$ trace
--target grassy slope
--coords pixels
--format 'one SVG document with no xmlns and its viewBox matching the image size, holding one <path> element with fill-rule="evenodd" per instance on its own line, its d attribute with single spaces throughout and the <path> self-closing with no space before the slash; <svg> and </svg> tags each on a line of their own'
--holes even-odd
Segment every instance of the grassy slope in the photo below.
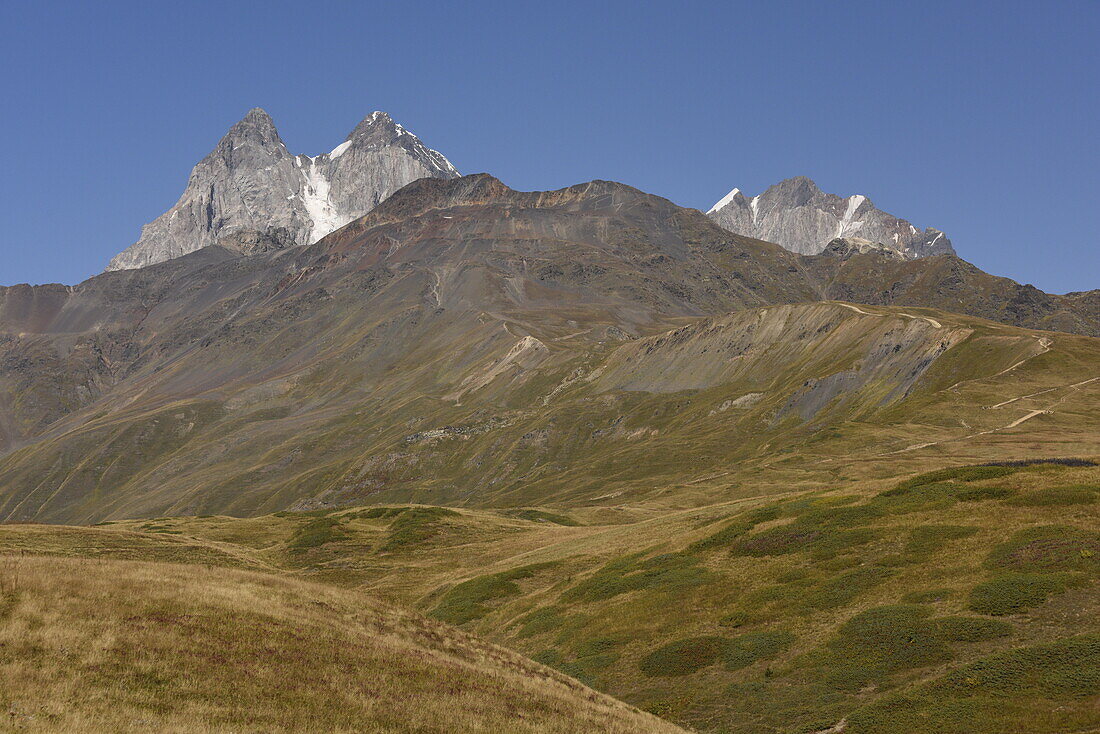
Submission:
<svg viewBox="0 0 1100 734">
<path fill-rule="evenodd" d="M 360 330 L 331 348 L 340 354 L 291 379 L 281 376 L 226 398 L 218 393 L 149 408 L 141 401 L 87 420 L 78 429 L 28 445 L 0 459 L 0 516 L 12 521 L 91 522 L 107 518 L 218 513 L 252 515 L 284 509 L 369 503 L 416 503 L 483 507 L 554 503 L 639 504 L 683 508 L 736 496 L 826 487 L 832 482 L 876 478 L 956 463 L 1034 455 L 1078 455 L 1096 452 L 1095 412 L 1100 406 L 1100 382 L 1093 381 L 1100 342 L 1086 337 L 1035 332 L 934 311 L 834 304 L 810 304 L 749 311 L 717 319 L 691 321 L 685 329 L 626 343 L 575 336 L 588 323 L 578 314 L 578 327 L 540 321 L 538 313 L 514 311 L 473 325 L 457 318 L 453 332 L 435 322 L 450 312 Z M 547 346 L 544 360 L 499 367 L 525 334 L 533 334 Z M 967 336 L 930 362 L 925 350 Z M 899 402 L 909 372 L 920 377 Z M 178 380 L 191 373 L 173 365 Z M 751 394 L 757 402 L 736 403 Z"/>
<path fill-rule="evenodd" d="M 181 518 L 121 523 L 95 532 L 240 548 L 239 557 L 340 586 L 362 587 L 512 647 L 628 702 L 705 731 L 751 732 L 814 731 L 848 720 L 848 732 L 951 731 L 996 732 L 1017 729 L 1038 733 L 1082 730 L 1100 724 L 1100 681 L 1076 671 L 1094 669 L 1100 632 L 1100 468 L 1044 466 L 947 471 L 907 480 L 852 482 L 830 491 L 798 492 L 675 511 L 625 507 L 493 512 L 434 508 L 359 509 L 253 518 Z M 2 548 L 30 544 L 20 533 L 56 534 L 59 530 L 4 528 Z"/>
<path fill-rule="evenodd" d="M 444 625 L 376 602 L 363 594 L 288 578 L 216 567 L 98 559 L 8 555 L 0 557 L 0 696 L 8 725 L 34 731 L 183 731 L 560 732 L 650 732 L 676 729 L 523 657 Z M 128 534 L 93 532 L 70 533 L 36 528 L 16 538 L 5 528 L 7 545 L 29 540 L 56 552 L 174 558 L 180 547 Z M 195 560 L 212 563 L 232 558 L 199 553 Z"/>
</svg>

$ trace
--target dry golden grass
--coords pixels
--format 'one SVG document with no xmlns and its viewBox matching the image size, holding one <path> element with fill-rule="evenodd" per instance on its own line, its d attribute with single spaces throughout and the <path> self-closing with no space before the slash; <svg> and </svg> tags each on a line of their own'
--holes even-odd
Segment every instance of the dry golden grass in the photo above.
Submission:
<svg viewBox="0 0 1100 734">
<path fill-rule="evenodd" d="M 83 732 L 98 731 L 217 732 L 327 731 L 338 732 L 673 732 L 677 728 L 592 690 L 555 671 L 442 624 L 379 603 L 360 593 L 264 574 L 223 568 L 114 560 L 0 555 L 0 701 L 8 727 L 30 731 Z"/>
</svg>

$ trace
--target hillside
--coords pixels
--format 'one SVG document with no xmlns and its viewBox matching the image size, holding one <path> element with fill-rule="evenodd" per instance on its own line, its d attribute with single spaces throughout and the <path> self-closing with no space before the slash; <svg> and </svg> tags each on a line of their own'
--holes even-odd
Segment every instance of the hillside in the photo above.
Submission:
<svg viewBox="0 0 1100 734">
<path fill-rule="evenodd" d="M 1100 686 L 1090 673 L 1100 662 L 1100 534 L 1100 468 L 1080 462 L 938 469 L 901 480 L 848 482 L 825 491 L 791 492 L 671 511 L 634 506 L 529 508 L 497 511 L 390 506 L 269 515 L 250 519 L 219 517 L 127 521 L 89 529 L 13 526 L 0 527 L 0 553 L 35 548 L 39 553 L 124 558 L 154 551 L 174 560 L 192 552 L 201 564 L 279 568 L 299 578 L 365 592 L 420 611 L 532 656 L 615 697 L 706 733 L 811 732 L 846 722 L 845 734 L 909 731 L 994 733 L 1021 730 L 1037 734 L 1086 730 L 1099 725 Z"/>
<path fill-rule="evenodd" d="M 1093 453 L 1097 439 L 1087 417 L 1096 397 L 1096 339 L 1028 330 L 938 310 L 817 302 L 839 288 L 865 302 L 877 299 L 872 255 L 804 257 L 723 231 L 701 214 L 619 184 L 596 182 L 555 192 L 517 193 L 484 175 L 414 182 L 360 219 L 313 245 L 244 256 L 218 246 L 141 270 L 108 273 L 75 287 L 9 288 L 0 293 L 0 519 L 64 522 L 173 514 L 250 514 L 374 502 L 496 506 L 654 498 L 676 507 L 729 495 L 741 481 L 780 488 L 913 470 L 930 458 L 943 463 L 1034 455 Z M 898 265 L 936 269 L 944 255 Z M 951 293 L 928 281 L 903 292 Z M 829 458 L 839 453 L 852 459 L 842 474 Z"/>
<path fill-rule="evenodd" d="M 361 594 L 270 575 L 207 566 L 80 558 L 57 558 L 5 555 L 0 557 L 0 659 L 5 684 L 0 694 L 6 721 L 14 730 L 51 731 L 268 732 L 272 731 L 467 732 L 672 732 L 678 729 L 595 692 L 550 669 L 444 625 L 379 603 Z M 83 532 L 83 554 L 95 554 L 99 540 L 113 547 L 110 532 Z M 66 544 L 67 528 L 39 531 Z"/>
</svg>

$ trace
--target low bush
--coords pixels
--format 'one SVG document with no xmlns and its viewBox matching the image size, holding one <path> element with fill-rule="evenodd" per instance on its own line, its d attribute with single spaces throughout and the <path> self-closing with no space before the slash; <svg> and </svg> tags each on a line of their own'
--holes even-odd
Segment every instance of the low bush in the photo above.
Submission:
<svg viewBox="0 0 1100 734">
<path fill-rule="evenodd" d="M 879 682 L 894 672 L 941 663 L 951 659 L 952 654 L 937 631 L 935 624 L 928 620 L 929 611 L 917 605 L 894 605 L 873 608 L 857 615 L 841 626 L 836 637 L 826 644 L 819 657 L 822 676 L 836 687 L 848 690 L 856 690 L 869 683 Z"/>
<path fill-rule="evenodd" d="M 962 487 L 951 492 L 951 496 L 960 501 L 965 502 L 976 502 L 981 501 L 1007 498 L 1016 494 L 1016 490 L 1010 488 L 1000 487 Z"/>
<path fill-rule="evenodd" d="M 347 537 L 347 532 L 341 527 L 338 519 L 330 517 L 320 517 L 310 521 L 296 529 L 289 542 L 288 548 L 291 552 L 300 553 Z"/>
<path fill-rule="evenodd" d="M 773 658 L 793 643 L 795 639 L 794 635 L 786 631 L 763 631 L 746 633 L 730 639 L 723 645 L 721 654 L 723 665 L 726 670 L 732 671 L 741 669 L 761 660 Z"/>
<path fill-rule="evenodd" d="M 562 600 L 568 602 L 588 602 L 606 600 L 625 593 L 638 590 L 678 591 L 705 583 L 717 577 L 714 573 L 700 566 L 698 558 L 687 553 L 668 553 L 644 559 L 637 554 L 612 561 L 562 595 Z"/>
<path fill-rule="evenodd" d="M 978 642 L 1001 638 L 1008 636 L 1012 633 L 1013 627 L 1004 621 L 973 617 L 954 616 L 940 618 L 933 620 L 936 632 L 943 640 L 951 642 Z"/>
<path fill-rule="evenodd" d="M 565 526 L 579 526 L 581 523 L 567 516 L 534 509 L 523 509 L 507 513 L 512 517 L 534 522 L 549 523 Z"/>
<path fill-rule="evenodd" d="M 461 583 L 448 590 L 434 609 L 430 612 L 430 616 L 451 624 L 460 625 L 480 618 L 492 611 L 484 603 L 520 594 L 521 590 L 515 581 L 533 577 L 538 572 L 557 566 L 556 561 L 511 569 L 505 572 L 477 577 Z"/>
<path fill-rule="evenodd" d="M 1016 613 L 1045 603 L 1049 597 L 1062 592 L 1071 587 L 1080 584 L 1082 580 L 1080 576 L 1066 573 L 1048 574 L 1028 574 L 1018 573 L 1005 575 L 977 585 L 971 590 L 968 608 L 972 611 L 997 616 Z"/>
<path fill-rule="evenodd" d="M 933 681 L 880 698 L 848 715 L 848 729 L 865 734 L 892 734 L 896 732 L 967 732 L 971 734 L 998 734 L 1011 731 L 1046 732 L 1080 730 L 1080 726 L 1069 723 L 1076 719 L 1083 725 L 1096 719 L 1087 715 L 1087 697 L 1100 694 L 1100 635 L 1083 635 L 1046 644 L 1000 652 L 961 667 Z M 1072 716 L 1075 710 L 1083 717 Z"/>
<path fill-rule="evenodd" d="M 814 560 L 826 560 L 852 548 L 869 543 L 879 535 L 872 529 L 866 528 L 844 529 L 829 526 L 818 527 L 800 520 L 795 523 L 774 528 L 743 537 L 732 546 L 731 553 L 735 555 L 759 557 L 788 554 L 808 550 Z"/>
<path fill-rule="evenodd" d="M 1100 575 L 1100 533 L 1067 526 L 1038 526 L 1017 532 L 1010 540 L 995 547 L 983 562 L 987 568 L 1022 572 L 1044 572 L 1079 571 L 1095 576 Z"/>
<path fill-rule="evenodd" d="M 642 673 L 651 677 L 675 677 L 689 675 L 714 663 L 722 653 L 726 642 L 724 638 L 716 636 L 705 636 L 679 640 L 663 646 L 643 657 L 639 663 L 639 667 Z"/>
<path fill-rule="evenodd" d="M 1056 487 L 1037 490 L 1020 495 L 1007 500 L 1007 504 L 1030 507 L 1057 506 L 1063 506 L 1093 503 L 1097 501 L 1098 490 L 1087 486 L 1080 485 L 1078 486 Z"/>
<path fill-rule="evenodd" d="M 995 654 L 951 672 L 932 687 L 937 692 L 965 692 L 970 695 L 979 690 L 1000 695 L 1014 696 L 1027 695 L 1055 698 L 1078 698 L 1100 694 L 1100 635 L 1091 634 L 1068 638 L 1051 643 L 1016 649 Z"/>
<path fill-rule="evenodd" d="M 1017 468 L 1044 465 L 1054 465 L 1068 467 L 1092 467 L 1097 466 L 1096 462 L 1089 460 L 1077 458 L 1050 458 L 1046 459 L 1035 459 L 1010 461 L 990 462 L 980 466 L 999 467 L 1012 467 Z"/>
<path fill-rule="evenodd" d="M 517 635 L 522 638 L 535 636 L 549 632 L 559 628 L 565 624 L 566 617 L 560 607 L 549 606 L 535 610 L 519 620 L 521 625 Z"/>
<path fill-rule="evenodd" d="M 437 534 L 442 526 L 441 519 L 451 517 L 458 517 L 459 513 L 445 508 L 437 507 L 411 507 L 398 514 L 391 524 L 387 538 L 378 550 L 385 552 L 392 552 L 422 543 Z"/>
<path fill-rule="evenodd" d="M 893 488 L 882 493 L 881 496 L 897 496 L 906 494 L 925 487 L 951 481 L 964 482 L 971 482 L 1003 477 L 1019 471 L 1021 467 L 983 465 L 950 468 L 924 473 L 903 481 L 898 484 Z"/>
<path fill-rule="evenodd" d="M 885 582 L 894 572 L 890 569 L 879 566 L 869 566 L 854 569 L 827 580 L 814 588 L 803 598 L 802 605 L 805 610 L 820 610 L 836 608 L 847 604 L 864 592 Z"/>
<path fill-rule="evenodd" d="M 737 518 L 712 535 L 694 543 L 689 547 L 689 551 L 702 551 L 727 546 L 750 531 L 758 524 L 779 518 L 781 511 L 778 506 L 770 506 L 759 508 Z"/>
</svg>

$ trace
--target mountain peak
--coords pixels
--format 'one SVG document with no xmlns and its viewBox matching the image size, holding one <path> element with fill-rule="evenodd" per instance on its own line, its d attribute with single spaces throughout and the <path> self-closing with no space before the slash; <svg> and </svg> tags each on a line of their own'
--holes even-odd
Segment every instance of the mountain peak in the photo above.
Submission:
<svg viewBox="0 0 1100 734">
<path fill-rule="evenodd" d="M 390 115 L 383 111 L 374 111 L 363 118 L 349 134 L 346 140 L 358 140 L 370 137 L 384 137 L 389 138 L 400 131 L 404 131 L 403 127 L 396 123 Z"/>
<path fill-rule="evenodd" d="M 773 194 L 779 196 L 783 201 L 788 202 L 793 206 L 801 206 L 806 204 L 823 193 L 813 180 L 805 176 L 795 176 L 782 181 L 768 189 L 765 195 Z"/>
<path fill-rule="evenodd" d="M 225 134 L 219 144 L 219 149 L 228 146 L 229 151 L 236 148 L 241 141 L 254 140 L 261 143 L 273 143 L 277 145 L 282 143 L 273 120 L 267 112 L 261 108 L 257 107 L 252 109 Z"/>
<path fill-rule="evenodd" d="M 453 178 L 460 174 L 442 154 L 423 145 L 420 140 L 381 110 L 366 116 L 345 140 L 326 155 L 292 155 L 279 136 L 271 116 L 261 108 L 253 108 L 224 135 L 214 150 L 194 167 L 183 194 L 175 206 L 143 228 L 140 240 L 110 261 L 109 270 L 136 268 L 170 259 L 219 243 L 223 238 L 246 230 L 265 236 L 278 229 L 282 243 L 308 244 L 366 213 L 403 185 L 422 178 Z M 242 252 L 259 251 L 257 243 L 247 242 L 236 249 Z"/>
<path fill-rule="evenodd" d="M 793 252 L 808 255 L 819 254 L 838 238 L 855 238 L 865 240 L 911 259 L 945 253 L 954 254 L 950 240 L 939 230 L 928 228 L 922 232 L 907 221 L 878 210 L 867 196 L 858 194 L 842 197 L 822 191 L 813 180 L 805 176 L 794 176 L 775 184 L 759 195 L 747 200 L 736 188 L 707 212 L 708 216 L 721 226 L 734 233 L 776 243 Z"/>
</svg>

